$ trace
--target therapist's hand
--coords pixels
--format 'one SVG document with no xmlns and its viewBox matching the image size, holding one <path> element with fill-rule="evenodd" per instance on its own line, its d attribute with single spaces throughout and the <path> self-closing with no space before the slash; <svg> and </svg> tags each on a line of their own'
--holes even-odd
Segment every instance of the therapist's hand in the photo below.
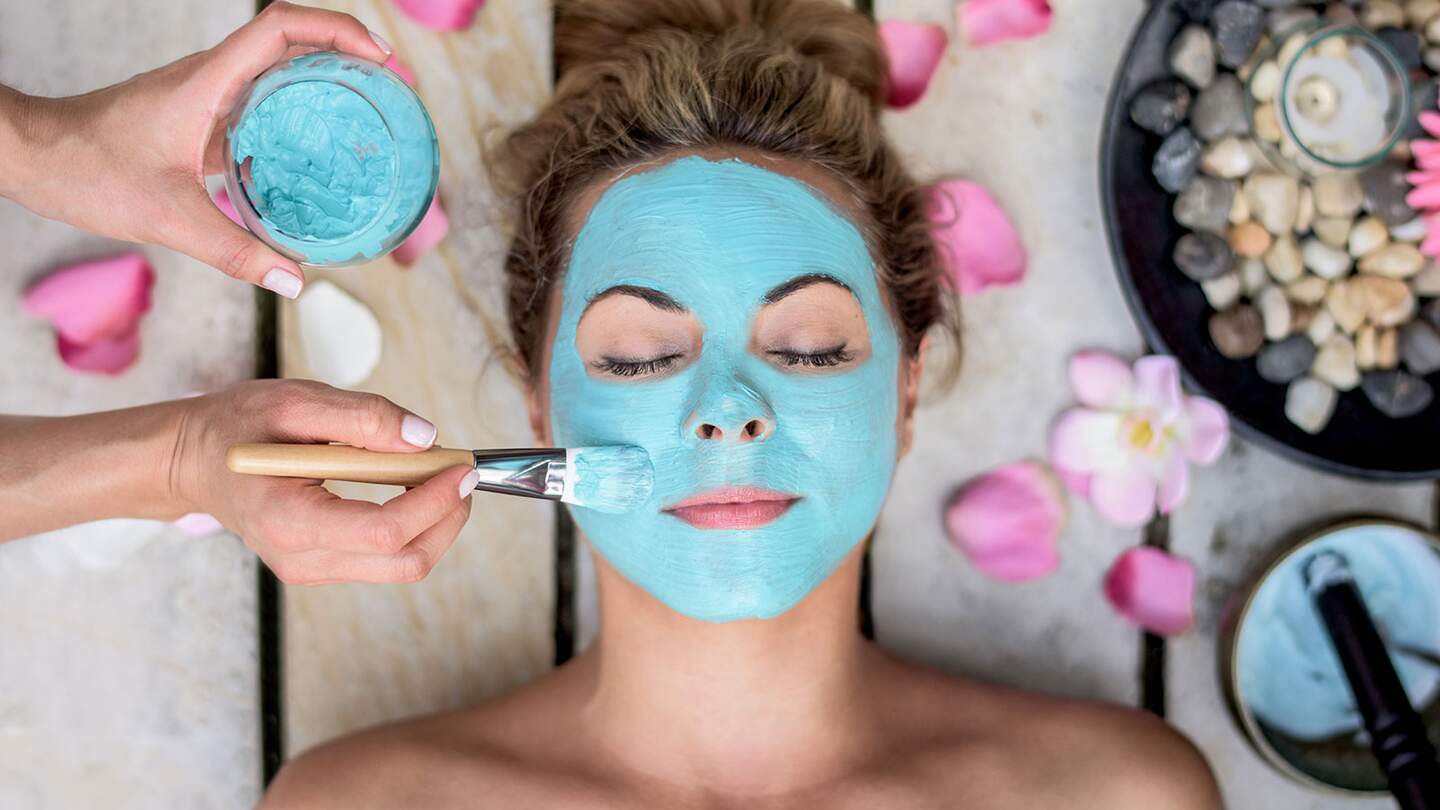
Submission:
<svg viewBox="0 0 1440 810">
<path fill-rule="evenodd" d="M 40 215 L 118 239 L 165 245 L 213 266 L 227 274 L 294 298 L 305 280 L 299 265 L 275 252 L 224 216 L 212 203 L 203 184 L 204 175 L 221 173 L 224 120 L 247 82 L 281 59 L 316 50 L 337 50 L 383 63 L 390 48 L 351 15 L 277 2 L 216 46 L 116 85 L 80 96 L 56 99 L 25 97 L 0 87 L 0 113 L 14 118 L 18 153 L 0 157 L 0 192 Z"/>
<path fill-rule="evenodd" d="M 260 380 L 242 384 L 225 391 L 172 404 L 182 408 L 169 465 L 172 496 L 182 510 L 208 512 L 245 541 L 285 583 L 318 584 L 333 582 L 411 582 L 423 579 L 451 545 L 469 516 L 471 499 L 460 488 L 468 467 L 456 466 L 380 505 L 365 501 L 340 499 L 314 480 L 242 475 L 231 472 L 225 465 L 226 452 L 232 444 L 256 442 L 321 443 L 334 441 L 380 451 L 413 452 L 432 446 L 435 428 L 381 396 L 336 389 L 321 383 L 298 380 Z"/>
</svg>

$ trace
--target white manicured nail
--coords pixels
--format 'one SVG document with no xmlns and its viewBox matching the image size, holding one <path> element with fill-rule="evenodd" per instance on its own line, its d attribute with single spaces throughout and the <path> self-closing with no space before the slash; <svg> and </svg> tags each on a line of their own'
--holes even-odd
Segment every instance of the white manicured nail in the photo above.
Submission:
<svg viewBox="0 0 1440 810">
<path fill-rule="evenodd" d="M 390 44 L 379 34 L 372 30 L 369 30 L 369 35 L 377 46 L 382 49 L 387 56 L 393 53 L 393 50 Z"/>
<path fill-rule="evenodd" d="M 281 268 L 276 267 L 268 271 L 262 279 L 262 286 L 271 291 L 290 299 L 297 299 L 302 287 L 302 281 L 295 275 Z"/>
<path fill-rule="evenodd" d="M 437 434 L 437 429 L 433 424 L 422 418 L 408 413 L 402 420 L 402 438 L 411 445 L 422 448 L 429 448 L 433 443 Z"/>
<path fill-rule="evenodd" d="M 459 486 L 459 495 L 462 500 L 474 491 L 479 481 L 480 477 L 478 471 L 472 470 L 461 479 Z"/>
</svg>

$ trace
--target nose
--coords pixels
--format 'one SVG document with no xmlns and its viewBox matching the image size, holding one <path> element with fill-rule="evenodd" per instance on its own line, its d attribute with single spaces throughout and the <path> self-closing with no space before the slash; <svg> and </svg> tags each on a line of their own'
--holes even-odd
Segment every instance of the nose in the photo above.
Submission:
<svg viewBox="0 0 1440 810">
<path fill-rule="evenodd" d="M 772 410 L 760 394 L 739 380 L 731 380 L 707 387 L 684 425 L 685 432 L 703 442 L 719 442 L 728 441 L 740 444 L 768 439 L 774 433 L 776 421 Z"/>
</svg>

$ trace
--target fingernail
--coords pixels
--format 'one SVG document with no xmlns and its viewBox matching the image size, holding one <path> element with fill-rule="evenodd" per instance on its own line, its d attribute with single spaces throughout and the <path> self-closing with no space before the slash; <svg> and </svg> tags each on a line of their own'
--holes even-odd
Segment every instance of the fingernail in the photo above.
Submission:
<svg viewBox="0 0 1440 810">
<path fill-rule="evenodd" d="M 282 268 L 277 267 L 268 271 L 262 279 L 262 286 L 269 290 L 289 299 L 295 299 L 300 293 L 302 286 L 302 282 L 298 277 Z"/>
<path fill-rule="evenodd" d="M 393 53 L 393 50 L 390 44 L 379 34 L 370 29 L 369 33 L 371 38 L 378 47 L 382 49 L 387 56 Z"/>
<path fill-rule="evenodd" d="M 479 474 L 476 470 L 471 470 L 462 478 L 459 484 L 459 495 L 462 499 L 468 496 L 475 490 L 480 478 Z"/>
<path fill-rule="evenodd" d="M 408 413 L 402 420 L 402 428 L 401 433 L 402 437 L 407 443 L 420 448 L 429 448 L 433 443 L 437 434 L 437 429 L 433 424 L 422 418 Z"/>
</svg>

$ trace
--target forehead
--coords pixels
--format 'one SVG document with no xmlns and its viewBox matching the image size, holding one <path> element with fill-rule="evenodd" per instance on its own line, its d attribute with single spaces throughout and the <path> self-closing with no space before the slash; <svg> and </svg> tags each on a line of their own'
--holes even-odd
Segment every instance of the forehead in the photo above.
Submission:
<svg viewBox="0 0 1440 810">
<path fill-rule="evenodd" d="M 658 284 L 683 297 L 701 297 L 718 288 L 753 295 L 802 274 L 831 274 L 860 291 L 874 288 L 874 272 L 864 240 L 840 204 L 791 173 L 783 173 L 730 157 L 712 158 L 691 153 L 622 177 L 598 191 L 575 241 L 566 282 L 567 298 L 584 298 L 615 284 Z"/>
</svg>

